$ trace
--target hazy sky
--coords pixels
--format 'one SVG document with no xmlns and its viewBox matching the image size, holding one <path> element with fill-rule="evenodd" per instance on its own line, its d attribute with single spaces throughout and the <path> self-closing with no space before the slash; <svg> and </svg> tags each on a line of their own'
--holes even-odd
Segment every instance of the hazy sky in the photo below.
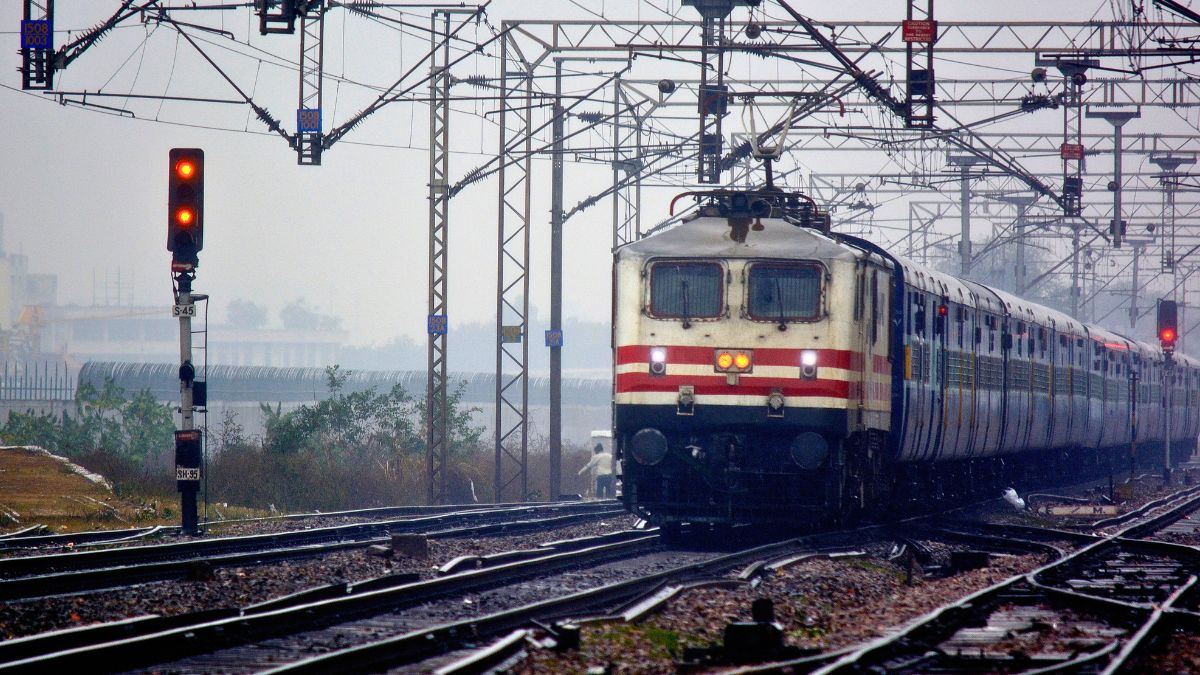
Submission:
<svg viewBox="0 0 1200 675">
<path fill-rule="evenodd" d="M 17 27 L 22 3 L 0 2 L 4 68 L 0 69 L 0 110 L 6 129 L 0 137 L 0 210 L 4 215 L 4 246 L 29 255 L 32 271 L 58 273 L 60 301 L 83 304 L 115 297 L 118 269 L 126 301 L 170 305 L 171 290 L 165 246 L 166 153 L 170 147 L 202 146 L 207 156 L 205 245 L 196 290 L 212 295 L 214 319 L 223 317 L 225 304 L 238 297 L 267 305 L 273 312 L 301 296 L 324 312 L 342 317 L 354 343 L 382 342 L 396 335 L 424 335 L 427 277 L 427 109 L 421 104 L 395 104 L 365 122 L 327 152 L 321 167 L 297 167 L 294 152 L 239 105 L 98 99 L 88 101 L 136 112 L 137 119 L 55 104 L 39 93 L 20 92 Z M 59 73 L 57 89 L 236 98 L 236 93 L 170 28 L 131 21 Z M 427 38 L 337 11 L 326 24 L 326 129 L 341 122 L 375 96 L 364 84 L 392 83 L 424 54 Z M 492 321 L 495 314 L 496 182 L 492 179 L 470 186 L 455 199 L 451 219 L 451 319 L 453 323 Z M 295 72 L 283 66 L 298 55 L 297 36 L 258 36 L 248 10 L 195 17 L 194 22 L 229 30 L 248 45 L 193 31 L 228 73 L 290 129 L 294 128 Z M 571 220 L 566 231 L 565 314 L 584 320 L 605 321 L 609 315 L 611 212 L 607 200 Z M 487 13 L 492 27 L 512 18 L 595 18 L 596 14 L 660 19 L 679 2 L 496 0 Z M 943 20 L 977 18 L 1018 20 L 1053 17 L 1086 20 L 1109 2 L 943 2 L 937 8 Z M 451 175 L 460 177 L 495 151 L 494 102 L 456 103 Z M 549 162 L 535 161 L 532 243 L 532 303 L 547 313 Z M 834 15 L 829 2 L 793 1 L 798 10 L 823 19 L 858 18 L 898 21 L 905 11 L 903 0 L 842 2 Z M 571 162 L 568 166 L 566 207 L 605 187 L 612 175 L 604 164 Z M 56 29 L 81 28 L 103 20 L 116 2 L 58 0 Z M 455 69 L 455 75 L 495 74 L 494 61 L 477 55 Z M 647 191 L 646 223 L 659 221 L 669 191 Z M 461 33 L 472 40 L 488 37 L 487 25 Z M 1029 64 L 1014 62 L 1012 72 L 1027 72 Z M 408 14 L 405 19 L 425 26 L 427 19 Z M 782 12 L 768 0 L 768 13 L 779 17 Z M 574 88 L 600 81 L 580 77 Z M 455 88 L 468 97 L 483 90 Z"/>
</svg>

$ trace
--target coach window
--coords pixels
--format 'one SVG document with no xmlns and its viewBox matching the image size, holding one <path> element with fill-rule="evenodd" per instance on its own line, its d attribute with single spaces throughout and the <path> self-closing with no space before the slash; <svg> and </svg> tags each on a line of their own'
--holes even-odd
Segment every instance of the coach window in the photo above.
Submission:
<svg viewBox="0 0 1200 675">
<path fill-rule="evenodd" d="M 652 264 L 650 276 L 650 315 L 659 318 L 682 319 L 685 323 L 690 320 L 720 317 L 723 311 L 724 273 L 722 265 L 706 262 L 661 261 Z"/>
<path fill-rule="evenodd" d="M 754 320 L 776 322 L 783 326 L 788 322 L 817 320 L 820 316 L 820 304 L 822 268 L 814 264 L 774 263 L 755 263 L 750 267 L 748 278 L 748 316 Z"/>
</svg>

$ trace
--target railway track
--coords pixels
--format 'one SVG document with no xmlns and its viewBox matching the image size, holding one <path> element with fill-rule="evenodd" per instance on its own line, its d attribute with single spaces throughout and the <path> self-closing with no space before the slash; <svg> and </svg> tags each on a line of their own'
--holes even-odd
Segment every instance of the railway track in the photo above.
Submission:
<svg viewBox="0 0 1200 675">
<path fill-rule="evenodd" d="M 747 574 L 754 574 L 767 560 L 796 557 L 801 552 L 814 553 L 814 548 L 799 540 L 786 540 L 711 557 L 595 587 L 564 594 L 466 619 L 441 623 L 408 631 L 395 636 L 288 663 L 266 672 L 286 673 L 380 672 L 416 663 L 433 656 L 470 646 L 531 624 L 627 607 L 636 612 L 639 604 L 658 602 L 687 585 L 706 582 L 727 583 L 723 575 L 733 568 L 750 565 Z M 569 625 L 558 629 L 569 632 L 573 629 Z"/>
<path fill-rule="evenodd" d="M 624 512 L 612 504 L 586 503 L 453 512 L 438 515 L 264 535 L 218 538 L 106 550 L 0 559 L 0 600 L 12 600 L 194 576 L 216 567 L 257 564 L 312 556 L 388 542 L 393 535 L 403 533 L 423 534 L 431 539 L 528 532 L 616 515 Z"/>
<path fill-rule="evenodd" d="M 306 631 L 338 631 L 382 615 L 385 620 L 399 610 L 407 609 L 406 615 L 438 603 L 459 607 L 462 594 L 479 593 L 589 565 L 655 553 L 663 548 L 657 533 L 640 530 L 550 543 L 537 550 L 452 561 L 445 566 L 446 575 L 425 581 L 414 581 L 411 574 L 384 577 L 357 584 L 341 584 L 311 590 L 236 610 L 220 610 L 170 617 L 147 617 L 32 636 L 0 643 L 0 672 L 54 672 L 72 668 L 96 669 L 96 663 L 111 671 L 136 669 L 219 652 L 212 658 L 223 664 L 218 670 L 235 670 L 246 657 L 236 651 L 245 644 L 253 645 L 242 652 L 263 652 L 263 644 L 285 641 Z M 265 660 L 249 670 L 257 670 L 275 665 Z"/>
<path fill-rule="evenodd" d="M 1047 672 L 1118 672 L 1180 625 L 1199 626 L 1200 590 L 1196 589 L 1200 566 L 1200 549 L 1147 539 L 1200 508 L 1200 496 L 1190 491 L 1157 515 L 1140 512 L 1141 519 L 1108 537 L 1079 542 L 1083 547 L 1030 573 L 1018 575 L 934 611 L 896 633 L 834 658 L 827 654 L 746 669 L 738 672 L 806 672 L 829 673 L 872 672 L 906 673 Z M 1004 532 L 996 532 L 997 539 L 1006 539 Z"/>
<path fill-rule="evenodd" d="M 240 524 L 271 522 L 290 522 L 316 519 L 353 518 L 375 519 L 425 516 L 449 513 L 499 509 L 562 505 L 564 502 L 528 502 L 518 503 L 377 507 L 327 512 L 314 512 L 250 518 L 212 520 L 201 524 L 206 528 L 217 528 Z M 153 537 L 177 535 L 181 532 L 178 526 L 151 526 L 147 527 L 51 534 L 44 525 L 35 525 L 22 530 L 0 535 L 0 551 L 15 549 L 46 548 L 71 545 L 77 548 L 84 545 L 105 545 L 130 542 Z"/>
</svg>

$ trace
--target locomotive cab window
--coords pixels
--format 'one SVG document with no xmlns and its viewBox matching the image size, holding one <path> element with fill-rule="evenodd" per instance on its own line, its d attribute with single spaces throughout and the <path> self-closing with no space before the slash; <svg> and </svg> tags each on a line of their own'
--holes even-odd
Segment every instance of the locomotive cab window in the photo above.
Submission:
<svg viewBox="0 0 1200 675">
<path fill-rule="evenodd" d="M 661 261 L 653 263 L 650 272 L 650 293 L 649 314 L 661 318 L 693 319 L 718 318 L 723 312 L 724 270 L 719 264 L 704 262 Z"/>
<path fill-rule="evenodd" d="M 748 299 L 747 308 L 749 317 L 754 320 L 779 322 L 808 321 L 820 319 L 821 279 L 823 271 L 820 266 L 811 264 L 773 263 L 756 263 L 750 266 L 748 276 Z"/>
</svg>

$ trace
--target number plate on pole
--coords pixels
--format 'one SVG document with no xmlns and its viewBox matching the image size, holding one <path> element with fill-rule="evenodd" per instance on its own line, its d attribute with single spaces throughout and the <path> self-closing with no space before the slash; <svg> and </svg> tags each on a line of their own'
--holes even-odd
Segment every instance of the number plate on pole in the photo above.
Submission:
<svg viewBox="0 0 1200 675">
<path fill-rule="evenodd" d="M 196 317 L 196 307 L 194 304 L 180 305 L 173 305 L 173 317 Z"/>
<path fill-rule="evenodd" d="M 177 465 L 176 470 L 176 481 L 200 481 L 200 468 L 178 467 Z"/>
</svg>

